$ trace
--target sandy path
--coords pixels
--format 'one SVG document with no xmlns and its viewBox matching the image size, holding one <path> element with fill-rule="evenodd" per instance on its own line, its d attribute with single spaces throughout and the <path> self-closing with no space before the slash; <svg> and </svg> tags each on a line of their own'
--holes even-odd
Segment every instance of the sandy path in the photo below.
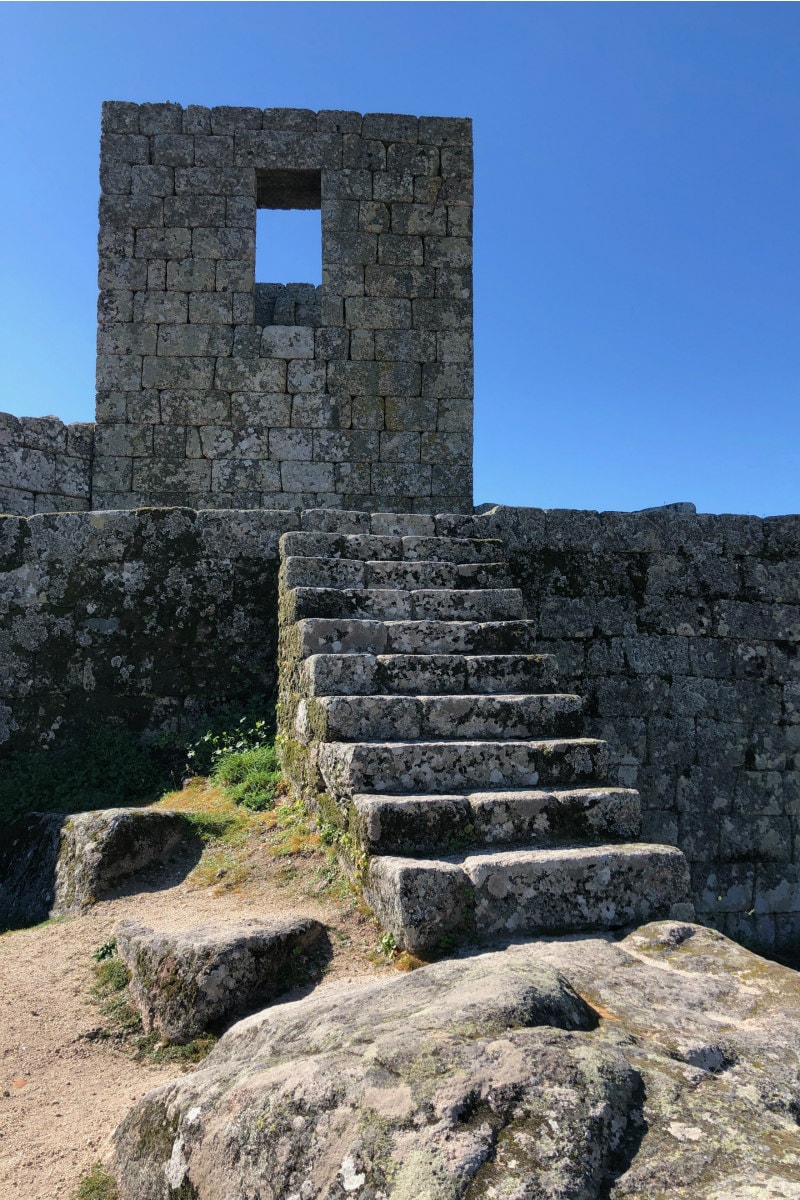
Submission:
<svg viewBox="0 0 800 1200">
<path fill-rule="evenodd" d="M 292 914 L 313 916 L 330 926 L 334 956 L 322 985 L 387 971 L 367 958 L 378 940 L 374 925 L 344 904 L 311 900 L 276 884 L 273 866 L 266 861 L 253 879 L 237 891 L 214 895 L 210 889 L 196 889 L 183 882 L 102 902 L 82 916 L 0 936 L 0 1200 L 68 1200 L 90 1164 L 106 1159 L 111 1133 L 133 1103 L 154 1086 L 176 1075 L 180 1068 L 134 1061 L 126 1051 L 110 1043 L 86 1037 L 104 1021 L 88 992 L 94 981 L 92 951 L 112 934 L 116 920 L 128 918 L 172 928 L 212 919 Z"/>
</svg>

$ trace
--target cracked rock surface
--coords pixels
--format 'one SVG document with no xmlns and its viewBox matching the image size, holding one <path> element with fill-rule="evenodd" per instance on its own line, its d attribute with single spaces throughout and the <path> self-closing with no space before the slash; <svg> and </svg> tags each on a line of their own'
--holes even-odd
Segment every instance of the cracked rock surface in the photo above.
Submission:
<svg viewBox="0 0 800 1200">
<path fill-rule="evenodd" d="M 198 1071 L 155 1090 L 136 1105 L 115 1134 L 115 1167 L 123 1200 L 268 1200 L 536 1200 L 601 1200 L 635 1196 L 658 1200 L 781 1200 L 800 1197 L 800 980 L 797 974 L 747 952 L 717 933 L 695 925 L 659 922 L 640 928 L 617 944 L 607 935 L 532 942 L 425 967 L 407 976 L 374 983 L 324 987 L 305 999 L 267 1010 L 234 1025 Z"/>
</svg>

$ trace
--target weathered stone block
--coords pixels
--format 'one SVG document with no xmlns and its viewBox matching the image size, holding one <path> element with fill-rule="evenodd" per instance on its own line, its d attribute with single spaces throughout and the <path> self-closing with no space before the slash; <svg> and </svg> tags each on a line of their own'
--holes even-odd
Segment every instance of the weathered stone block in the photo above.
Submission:
<svg viewBox="0 0 800 1200">
<path fill-rule="evenodd" d="M 285 391 L 286 377 L 286 362 L 280 358 L 271 359 L 261 358 L 257 359 L 235 358 L 218 358 L 216 366 L 215 384 L 217 388 L 233 392 L 264 392 L 273 393 Z"/>
<path fill-rule="evenodd" d="M 283 359 L 311 359 L 314 355 L 314 332 L 313 328 L 301 326 L 272 326 L 264 329 L 261 341 L 261 356 Z"/>
<path fill-rule="evenodd" d="M 370 297 L 352 297 L 345 300 L 346 323 L 351 327 L 362 327 L 370 329 L 402 329 L 411 327 L 411 304 L 410 300 Z"/>
<path fill-rule="evenodd" d="M 304 462 L 285 460 L 281 462 L 281 479 L 283 490 L 301 492 L 317 493 L 334 491 L 335 484 L 334 467 L 332 463 L 312 462 Z"/>
<path fill-rule="evenodd" d="M 151 149 L 151 160 L 154 165 L 164 165 L 174 167 L 190 167 L 194 165 L 194 151 L 195 139 L 191 136 L 175 132 L 158 134 L 152 138 Z"/>
<path fill-rule="evenodd" d="M 99 324 L 98 329 L 97 341 L 98 355 L 151 355 L 156 353 L 157 331 L 156 325 L 131 322 L 125 323 Z"/>
<path fill-rule="evenodd" d="M 158 330 L 158 355 L 164 357 L 187 356 L 215 357 L 230 354 L 233 342 L 233 331 L 230 327 L 217 324 L 161 324 Z"/>
<path fill-rule="evenodd" d="M 148 138 L 137 134 L 127 133 L 104 133 L 101 139 L 101 156 L 104 161 L 109 162 L 129 164 L 145 164 L 149 162 L 149 143 Z"/>
</svg>

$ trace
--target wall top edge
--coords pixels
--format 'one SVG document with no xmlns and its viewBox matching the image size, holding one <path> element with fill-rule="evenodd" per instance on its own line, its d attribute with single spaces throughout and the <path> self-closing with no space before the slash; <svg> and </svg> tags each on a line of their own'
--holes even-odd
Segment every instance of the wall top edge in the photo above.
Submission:
<svg viewBox="0 0 800 1200">
<path fill-rule="evenodd" d="M 95 422 L 91 421 L 65 422 L 60 418 L 52 414 L 39 416 L 25 415 L 17 415 L 5 412 L 0 412 L 0 428 L 15 428 L 19 426 L 44 425 L 44 426 L 62 429 L 79 428 L 83 430 L 95 427 Z"/>
<path fill-rule="evenodd" d="M 794 513 L 761 516 L 745 513 L 708 513 L 693 511 L 681 506 L 666 505 L 661 507 L 636 510 L 605 510 L 562 508 L 547 509 L 534 506 L 495 505 L 477 505 L 476 514 L 487 518 L 515 516 L 556 520 L 564 520 L 584 518 L 603 521 L 618 519 L 629 521 L 634 520 L 646 523 L 655 521 L 684 522 L 688 524 L 712 521 L 734 521 L 766 523 L 782 521 L 800 522 L 800 514 Z"/>
<path fill-rule="evenodd" d="M 764 526 L 780 523 L 800 526 L 800 514 L 778 514 L 762 517 L 752 514 L 721 513 L 717 514 L 676 511 L 669 506 L 663 508 L 628 511 L 620 510 L 546 509 L 531 506 L 509 506 L 498 504 L 490 507 L 478 506 L 474 516 L 486 518 L 487 523 L 518 520 L 561 524 L 570 522 L 607 524 L 612 522 L 649 524 L 666 522 L 692 526 L 719 522 L 730 523 L 740 522 Z M 333 522 L 367 514 L 368 510 L 276 508 L 231 509 L 194 507 L 187 505 L 145 505 L 132 509 L 105 509 L 47 512 L 25 515 L 0 513 L 0 519 L 39 523 L 79 519 L 93 523 L 99 518 L 106 520 L 151 515 L 185 514 L 189 518 L 197 516 L 217 521 L 248 517 L 267 522 L 299 521 L 304 516 L 324 511 Z M 454 516 L 463 519 L 463 514 L 435 513 L 436 517 Z M 381 513 L 372 515 L 405 515 Z"/>
<path fill-rule="evenodd" d="M 117 108 L 123 107 L 129 110 L 138 109 L 149 113 L 153 110 L 163 110 L 167 112 L 182 113 L 192 111 L 202 111 L 214 113 L 251 114 L 258 112 L 269 115 L 302 114 L 317 116 L 358 116 L 362 118 L 384 118 L 411 117 L 415 119 L 457 121 L 469 126 L 473 123 L 471 117 L 442 114 L 416 114 L 381 112 L 357 113 L 353 110 L 322 109 L 318 110 L 283 107 L 270 107 L 226 105 L 206 106 L 195 104 L 183 105 L 177 102 L 141 102 L 117 100 L 103 100 L 102 107 L 104 114 Z"/>
</svg>

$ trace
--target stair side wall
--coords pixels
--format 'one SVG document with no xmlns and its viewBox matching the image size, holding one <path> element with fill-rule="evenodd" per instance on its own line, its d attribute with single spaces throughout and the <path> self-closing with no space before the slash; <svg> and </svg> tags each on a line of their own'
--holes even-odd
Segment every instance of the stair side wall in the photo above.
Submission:
<svg viewBox="0 0 800 1200">
<path fill-rule="evenodd" d="M 505 539 L 515 583 L 523 589 L 528 615 L 538 623 L 538 647 L 558 658 L 561 686 L 585 697 L 585 734 L 608 739 L 623 784 L 640 788 L 643 807 L 643 839 L 680 846 L 691 864 L 694 900 L 700 920 L 759 947 L 798 954 L 800 936 L 800 516 L 766 518 L 669 512 L 615 513 L 501 507 L 486 516 L 488 533 Z"/>
</svg>

